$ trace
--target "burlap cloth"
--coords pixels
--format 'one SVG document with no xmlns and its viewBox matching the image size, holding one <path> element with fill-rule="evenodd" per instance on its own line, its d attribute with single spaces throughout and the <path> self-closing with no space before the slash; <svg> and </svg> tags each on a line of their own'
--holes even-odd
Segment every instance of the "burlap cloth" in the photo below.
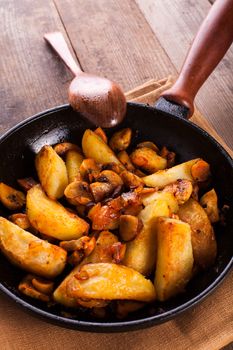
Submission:
<svg viewBox="0 0 233 350">
<path fill-rule="evenodd" d="M 137 350 L 164 349 L 181 350 L 188 349 L 199 350 L 206 349 L 210 350 L 219 349 L 233 341 L 233 304 L 232 281 L 233 273 L 231 272 L 220 286 L 205 300 L 191 310 L 186 312 L 175 319 L 164 324 L 143 330 L 125 333 L 115 334 L 101 334 L 81 332 L 62 328 L 49 324 L 25 313 L 20 306 L 15 305 L 15 303 L 4 296 L 0 294 L 0 350 L 6 350 L 63 349 L 113 350 Z M 171 77 L 158 81 L 152 80 L 126 94 L 127 99 L 135 101 L 153 104 L 162 91 L 166 90 L 172 83 Z M 196 112 L 192 120 L 210 132 L 216 138 L 223 143 L 200 114 Z"/>
</svg>

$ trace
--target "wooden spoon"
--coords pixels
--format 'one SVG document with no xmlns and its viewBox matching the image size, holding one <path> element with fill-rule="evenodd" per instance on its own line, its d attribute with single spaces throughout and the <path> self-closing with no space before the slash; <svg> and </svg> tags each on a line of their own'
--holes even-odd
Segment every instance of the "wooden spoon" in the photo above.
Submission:
<svg viewBox="0 0 233 350">
<path fill-rule="evenodd" d="M 73 108 L 75 110 L 83 114 L 88 119 L 96 125 L 107 128 L 112 127 L 120 123 L 124 118 L 126 111 L 126 100 L 123 92 L 117 84 L 105 78 L 85 73 L 80 68 L 73 58 L 69 49 L 61 32 L 53 32 L 44 35 L 44 39 L 49 43 L 58 54 L 70 70 L 75 76 L 70 85 L 68 95 L 69 102 Z"/>
</svg>

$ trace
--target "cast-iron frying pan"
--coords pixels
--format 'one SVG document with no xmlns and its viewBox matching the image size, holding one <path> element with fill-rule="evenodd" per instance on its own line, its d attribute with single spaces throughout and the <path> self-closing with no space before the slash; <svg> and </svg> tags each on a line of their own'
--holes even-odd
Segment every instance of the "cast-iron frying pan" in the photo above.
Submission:
<svg viewBox="0 0 233 350">
<path fill-rule="evenodd" d="M 230 157 L 218 142 L 213 139 L 210 135 L 186 119 L 192 108 L 192 101 L 197 91 L 230 45 L 233 37 L 233 15 L 228 15 L 232 12 L 233 0 L 220 0 L 215 4 L 205 23 L 215 22 L 212 32 L 206 29 L 206 23 L 200 30 L 176 84 L 158 103 L 156 108 L 134 103 L 127 103 L 127 113 L 125 119 L 119 126 L 107 131 L 109 136 L 116 130 L 125 127 L 132 127 L 134 134 L 133 145 L 141 141 L 149 140 L 153 141 L 160 146 L 165 145 L 170 149 L 176 152 L 178 156 L 178 163 L 200 156 L 210 163 L 213 176 L 213 184 L 218 194 L 220 207 L 225 204 L 230 206 L 226 226 L 216 226 L 216 236 L 218 244 L 218 254 L 215 264 L 209 270 L 198 275 L 188 284 L 186 293 L 163 303 L 157 302 L 140 311 L 133 314 L 123 321 L 112 318 L 104 321 L 93 319 L 84 312 L 78 311 L 75 319 L 70 319 L 62 316 L 60 305 L 48 308 L 46 305 L 18 293 L 17 286 L 24 273 L 12 265 L 1 255 L 0 260 L 0 289 L 26 309 L 49 321 L 62 326 L 82 330 L 101 332 L 110 332 L 134 330 L 161 323 L 176 316 L 183 311 L 194 305 L 210 293 L 223 279 L 232 266 L 233 260 L 233 163 Z M 31 175 L 35 153 L 45 144 L 54 144 L 65 140 L 80 144 L 84 129 L 96 127 L 79 114 L 73 111 L 69 105 L 63 105 L 38 114 L 16 126 L 0 138 L 0 147 L 1 181 L 13 186 L 17 186 L 16 179 Z M 217 29 L 221 38 L 222 48 L 216 51 L 216 38 L 213 32 Z M 197 68 L 197 58 L 202 60 L 201 74 Z M 0 215 L 8 216 L 9 212 L 1 206 Z M 206 52 L 202 39 L 211 44 Z M 222 24 L 221 15 L 225 18 Z M 224 23 L 225 29 L 221 30 Z"/>
</svg>

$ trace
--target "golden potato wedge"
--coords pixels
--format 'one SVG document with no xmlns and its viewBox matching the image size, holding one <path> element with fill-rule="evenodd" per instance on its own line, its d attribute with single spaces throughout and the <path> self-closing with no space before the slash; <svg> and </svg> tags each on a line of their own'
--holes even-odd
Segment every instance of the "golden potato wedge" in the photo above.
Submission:
<svg viewBox="0 0 233 350">
<path fill-rule="evenodd" d="M 178 203 L 176 199 L 172 193 L 168 192 L 160 191 L 156 191 L 158 192 L 150 193 L 147 195 L 143 196 L 142 202 L 144 206 L 146 206 L 157 200 L 162 200 L 166 202 L 169 208 L 171 213 L 177 213 L 177 212 L 179 209 Z"/>
<path fill-rule="evenodd" d="M 122 151 L 118 153 L 117 156 L 120 161 L 128 171 L 133 172 L 135 171 L 135 168 L 132 162 L 131 161 L 129 156 L 127 152 L 126 151 Z"/>
<path fill-rule="evenodd" d="M 135 166 L 139 167 L 146 171 L 150 173 L 154 173 L 158 171 L 159 170 L 165 169 L 167 165 L 167 160 L 158 155 L 155 151 L 150 148 L 144 147 L 143 147 L 135 149 L 130 156 L 130 158 L 132 162 Z"/>
<path fill-rule="evenodd" d="M 66 166 L 62 159 L 55 151 L 51 146 L 43 146 L 39 153 L 36 155 L 35 164 L 38 176 L 44 190 L 50 199 L 57 199 L 62 197 L 65 189 L 68 184 L 68 178 Z"/>
<path fill-rule="evenodd" d="M 103 129 L 100 127 L 99 127 L 93 132 L 96 134 L 107 144 L 108 141 L 107 136 Z"/>
<path fill-rule="evenodd" d="M 155 267 L 156 255 L 156 228 L 155 224 L 158 217 L 163 216 L 169 216 L 170 212 L 166 201 L 158 199 L 147 206 L 143 209 L 139 215 L 139 219 L 142 220 L 143 227 L 134 240 L 126 243 L 126 251 L 125 256 L 123 260 L 123 264 L 134 269 L 147 277 L 152 272 Z"/>
<path fill-rule="evenodd" d="M 202 182 L 207 180 L 210 176 L 210 165 L 205 161 L 201 159 L 197 162 L 191 167 L 191 171 L 192 177 L 193 177 L 195 181 Z"/>
<path fill-rule="evenodd" d="M 144 183 L 149 187 L 158 187 L 159 189 L 163 188 L 167 185 L 172 183 L 180 179 L 182 179 L 189 180 L 193 182 L 194 180 L 191 173 L 191 169 L 194 164 L 201 159 L 197 158 L 180 164 L 168 169 L 162 170 L 155 173 L 151 175 L 149 175 L 143 178 Z"/>
<path fill-rule="evenodd" d="M 2 217 L 0 217 L 0 248 L 3 254 L 14 264 L 21 268 L 46 278 L 54 278 L 62 272 L 65 266 L 67 253 L 61 248 L 46 241 L 42 240 Z"/>
<path fill-rule="evenodd" d="M 118 237 L 108 231 L 102 231 L 99 236 L 96 242 L 95 248 L 91 254 L 83 259 L 84 260 L 80 259 L 81 263 L 74 268 L 67 277 L 63 280 L 54 293 L 54 297 L 55 301 L 59 303 L 68 307 L 78 307 L 77 300 L 72 298 L 67 295 L 67 291 L 66 284 L 73 276 L 79 272 L 81 266 L 92 263 L 107 262 L 112 263 L 113 259 L 113 253 L 111 249 L 112 245 L 118 242 Z"/>
<path fill-rule="evenodd" d="M 218 204 L 218 200 L 217 195 L 214 189 L 212 189 L 206 193 L 201 197 L 200 202 L 201 205 L 204 209 L 208 216 L 211 223 L 214 223 L 219 221 L 219 215 Z"/>
<path fill-rule="evenodd" d="M 86 275 L 87 279 L 79 279 L 79 274 L 76 278 L 76 275 L 72 276 L 67 282 L 66 286 L 68 296 L 75 299 L 83 298 L 92 299 L 114 300 L 118 299 L 143 301 L 148 302 L 155 300 L 155 290 L 152 282 L 136 271 L 128 267 L 109 263 L 97 263 L 95 264 L 89 264 L 82 266 L 80 272 Z"/>
<path fill-rule="evenodd" d="M 109 145 L 112 150 L 117 152 L 121 151 L 124 151 L 129 145 L 131 141 L 132 134 L 132 130 L 129 128 L 124 128 L 126 129 L 122 129 L 119 131 L 114 133 L 109 142 Z"/>
<path fill-rule="evenodd" d="M 185 204 L 181 206 L 178 212 L 178 215 L 181 220 L 188 223 L 191 227 L 192 231 L 192 242 L 194 261 L 199 267 L 206 268 L 210 266 L 214 263 L 216 257 L 217 251 L 217 247 L 214 232 L 209 219 L 205 211 L 198 202 L 191 198 Z"/>
<path fill-rule="evenodd" d="M 96 162 L 101 164 L 112 163 L 112 162 L 118 164 L 120 168 L 124 169 L 123 165 L 122 164 L 108 145 L 97 135 L 94 132 L 89 129 L 87 129 L 84 133 L 82 140 L 82 145 L 83 151 L 86 157 L 94 159 Z"/>
<path fill-rule="evenodd" d="M 78 178 L 80 166 L 84 158 L 83 157 L 81 153 L 75 150 L 70 150 L 66 153 L 66 157 L 65 162 L 67 170 L 68 178 L 68 182 L 70 183 L 74 181 Z"/>
<path fill-rule="evenodd" d="M 59 203 L 47 197 L 40 185 L 32 187 L 27 193 L 26 204 L 28 218 L 32 226 L 40 232 L 49 236 L 56 238 L 60 240 L 67 240 L 76 239 L 88 233 L 89 226 L 87 222 L 77 216 L 76 214 L 72 213 L 66 209 Z"/>
<path fill-rule="evenodd" d="M 26 202 L 24 193 L 13 188 L 1 182 L 0 185 L 0 200 L 4 206 L 10 210 L 17 210 L 22 209 Z"/>
<path fill-rule="evenodd" d="M 192 276 L 193 260 L 193 255 L 191 239 L 191 229 L 189 225 L 179 220 L 168 218 L 158 218 L 156 225 L 157 231 L 157 256 L 156 263 L 155 286 L 158 300 L 164 301 L 177 294 L 184 291 L 186 285 Z"/>
</svg>

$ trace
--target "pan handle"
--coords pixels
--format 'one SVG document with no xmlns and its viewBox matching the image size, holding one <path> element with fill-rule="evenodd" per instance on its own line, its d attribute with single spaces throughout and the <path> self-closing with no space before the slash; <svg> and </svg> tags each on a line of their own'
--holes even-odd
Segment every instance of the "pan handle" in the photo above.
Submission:
<svg viewBox="0 0 233 350">
<path fill-rule="evenodd" d="M 172 114 L 171 105 L 169 102 L 175 102 L 174 107 L 176 109 L 182 106 L 186 108 L 182 110 L 182 116 L 189 118 L 193 115 L 194 107 L 193 103 L 197 92 L 220 61 L 230 46 L 233 40 L 233 0 L 217 0 L 212 7 L 200 28 L 188 53 L 178 78 L 174 85 L 169 89 L 163 93 L 161 98 L 156 105 L 156 108 Z"/>
</svg>

